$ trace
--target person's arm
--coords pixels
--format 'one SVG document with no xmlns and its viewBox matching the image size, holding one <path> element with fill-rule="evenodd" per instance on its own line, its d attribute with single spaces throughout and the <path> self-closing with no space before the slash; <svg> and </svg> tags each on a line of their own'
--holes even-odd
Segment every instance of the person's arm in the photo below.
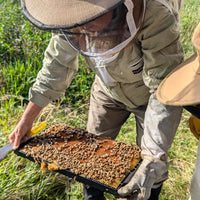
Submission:
<svg viewBox="0 0 200 200">
<path fill-rule="evenodd" d="M 178 65 L 182 62 L 184 56 L 181 44 L 179 40 L 180 37 L 179 24 L 177 17 L 177 15 L 173 13 L 163 5 L 156 1 L 150 1 L 150 8 L 147 12 L 147 19 L 144 24 L 144 28 L 141 33 L 140 40 L 142 48 L 144 64 L 143 75 L 143 79 L 147 87 L 149 87 L 151 94 L 148 104 L 145 117 L 145 121 L 144 136 L 142 140 L 142 155 L 153 156 L 162 160 L 167 160 L 168 154 L 168 150 L 170 147 L 173 140 L 176 128 L 180 119 L 180 107 L 172 106 L 167 106 L 159 102 L 156 97 L 155 92 L 161 81 Z M 157 145 L 155 150 L 153 143 Z M 177 115 L 175 114 L 177 109 Z"/>
<path fill-rule="evenodd" d="M 49 102 L 56 100 L 64 95 L 66 90 L 69 86 L 74 75 L 78 70 L 78 52 L 73 49 L 66 40 L 61 34 L 53 34 L 49 44 L 46 50 L 43 62 L 43 66 L 39 72 L 37 76 L 36 81 L 30 89 L 29 94 L 29 100 L 33 102 L 37 105 L 41 107 L 45 107 Z"/>
<path fill-rule="evenodd" d="M 30 131 L 33 123 L 35 119 L 39 113 L 49 102 L 57 99 L 64 95 L 66 90 L 69 86 L 74 75 L 77 71 L 78 67 L 78 54 L 75 50 L 71 48 L 67 41 L 60 35 L 53 34 L 50 42 L 45 52 L 45 56 L 43 62 L 43 67 L 39 72 L 37 76 L 36 81 L 29 91 L 29 99 L 30 101 L 27 108 L 24 113 L 21 119 L 10 136 L 10 140 L 14 145 L 15 150 L 19 146 L 21 139 L 26 140 L 27 138 L 25 137 L 26 133 Z"/>
<path fill-rule="evenodd" d="M 177 18 L 167 9 L 161 4 L 155 1 L 149 1 L 145 20 L 143 28 L 139 37 L 139 40 L 141 44 L 143 55 L 144 66 L 143 73 L 143 79 L 146 86 L 150 88 L 151 94 L 145 115 L 144 124 L 144 134 L 142 138 L 141 147 L 142 163 L 129 183 L 117 191 L 123 196 L 131 195 L 135 190 L 136 192 L 137 200 L 147 200 L 150 195 L 151 189 L 159 187 L 164 180 L 167 179 L 168 173 L 168 165 L 167 161 L 168 155 L 168 151 L 170 147 L 181 118 L 182 108 L 179 107 L 167 106 L 158 101 L 154 92 L 164 77 L 183 60 L 183 54 L 179 39 L 179 35 Z"/>
<path fill-rule="evenodd" d="M 150 197 L 150 193 L 152 188 L 158 188 L 168 177 L 168 165 L 167 161 L 168 155 L 168 151 L 170 147 L 172 142 L 178 126 L 180 122 L 182 111 L 182 107 L 168 106 L 163 104 L 157 100 L 155 93 L 153 93 L 150 97 L 147 109 L 145 114 L 144 127 L 144 134 L 142 138 L 141 147 L 141 155 L 143 160 L 140 166 L 131 180 L 128 184 L 118 190 L 119 194 L 126 197 L 128 195 L 132 194 L 133 191 L 138 191 L 134 194 L 137 196 L 137 200 L 146 200 Z"/>
<path fill-rule="evenodd" d="M 155 11 L 154 15 L 150 13 L 147 14 L 149 15 L 144 25 L 144 28 L 139 36 L 139 40 L 141 44 L 143 56 L 144 65 L 143 72 L 143 79 L 146 86 L 152 90 L 156 90 L 161 81 L 165 78 L 168 73 L 169 73 L 178 65 L 183 61 L 184 53 L 179 39 L 180 37 L 179 24 L 176 17 L 167 9 L 163 9 L 164 5 L 163 7 L 160 3 L 160 6 L 158 2 L 154 1 L 155 7 Z M 160 8 L 160 12 L 158 9 Z"/>
</svg>

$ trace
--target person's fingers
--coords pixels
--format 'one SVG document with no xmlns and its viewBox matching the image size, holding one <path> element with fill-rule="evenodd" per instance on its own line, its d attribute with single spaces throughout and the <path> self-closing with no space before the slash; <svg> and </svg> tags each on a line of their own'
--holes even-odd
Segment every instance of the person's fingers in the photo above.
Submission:
<svg viewBox="0 0 200 200">
<path fill-rule="evenodd" d="M 141 189 L 140 187 L 140 192 L 138 193 L 137 200 L 148 200 L 151 194 L 151 187 L 142 187 Z"/>
<path fill-rule="evenodd" d="M 25 142 L 26 141 L 31 137 L 29 133 L 32 127 L 32 124 L 27 123 L 22 121 L 20 121 L 15 128 L 13 132 L 9 135 L 9 139 L 12 144 L 13 142 L 13 149 L 17 149 L 19 146 L 21 142 Z M 27 136 L 25 135 L 28 134 Z"/>
<path fill-rule="evenodd" d="M 134 193 L 137 192 L 138 192 L 139 188 L 138 183 L 137 185 L 137 181 L 131 180 L 128 184 L 120 188 L 118 191 L 119 194 L 124 197 Z"/>
<path fill-rule="evenodd" d="M 146 175 L 145 181 L 143 183 L 140 189 L 140 193 L 138 195 L 138 200 L 146 200 L 150 197 L 151 193 L 151 189 L 153 185 L 153 184 L 155 181 L 155 169 L 150 169 L 148 175 Z"/>
<path fill-rule="evenodd" d="M 24 142 L 25 142 L 31 138 L 31 135 L 29 134 L 27 134 L 22 138 L 21 143 Z"/>
<path fill-rule="evenodd" d="M 10 143 L 14 143 L 15 137 L 14 131 L 13 134 L 12 132 L 9 136 L 9 139 Z"/>
<path fill-rule="evenodd" d="M 15 138 L 13 146 L 13 149 L 17 149 L 19 147 L 20 143 L 21 140 L 23 135 L 19 133 L 19 132 L 18 130 L 15 134 Z"/>
</svg>

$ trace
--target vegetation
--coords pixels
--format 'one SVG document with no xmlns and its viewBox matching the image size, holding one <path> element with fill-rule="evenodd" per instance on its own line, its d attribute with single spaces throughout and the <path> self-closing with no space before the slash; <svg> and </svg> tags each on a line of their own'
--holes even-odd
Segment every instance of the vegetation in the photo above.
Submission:
<svg viewBox="0 0 200 200">
<path fill-rule="evenodd" d="M 39 30 L 29 23 L 23 16 L 20 11 L 19 1 L 9 0 L 0 1 L 0 100 L 0 146 L 5 145 L 8 141 L 8 136 L 14 128 L 16 124 L 19 120 L 28 102 L 28 90 L 35 80 L 36 76 L 42 65 L 43 54 L 51 35 L 50 33 Z M 67 200 L 71 199 L 76 200 L 82 199 L 82 185 L 62 175 L 52 172 L 46 172 L 42 173 L 38 165 L 16 156 L 14 153 L 10 153 L 7 159 L 0 163 L 0 200 Z M 190 132 L 187 123 L 189 114 L 185 111 L 183 115 L 182 120 L 169 153 L 169 157 L 170 169 L 169 178 L 164 185 L 161 196 L 161 200 L 184 200 L 188 198 L 190 181 L 193 171 L 197 148 L 197 141 Z M 88 103 L 90 88 L 94 75 L 86 66 L 84 60 L 80 56 L 80 68 L 65 96 L 60 100 L 51 104 L 45 108 L 35 122 L 35 125 L 44 120 L 49 123 L 60 122 L 64 122 L 70 125 L 85 128 L 87 120 Z M 185 5 L 181 13 L 181 39 L 185 53 L 186 58 L 196 51 L 191 43 L 191 36 L 195 27 L 198 23 L 200 18 L 200 4 L 199 0 L 185 0 Z M 117 139 L 129 143 L 135 143 L 135 126 L 134 116 L 131 116 L 124 125 Z M 106 194 L 109 200 L 115 199 L 112 195 Z"/>
</svg>

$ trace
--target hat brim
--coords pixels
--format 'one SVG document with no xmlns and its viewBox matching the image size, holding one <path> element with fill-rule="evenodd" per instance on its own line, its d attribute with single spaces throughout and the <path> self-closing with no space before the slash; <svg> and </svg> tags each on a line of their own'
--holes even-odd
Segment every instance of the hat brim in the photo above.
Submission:
<svg viewBox="0 0 200 200">
<path fill-rule="evenodd" d="M 103 1 L 95 0 L 59 0 L 59 4 L 57 0 L 42 1 L 40 0 L 21 0 L 22 11 L 27 18 L 36 26 L 41 29 L 45 29 L 46 30 L 70 28 L 83 24 L 96 18 L 114 9 L 118 6 L 124 2 L 124 0 L 101 0 Z"/>
<path fill-rule="evenodd" d="M 200 74 L 199 57 L 195 54 L 181 64 L 164 79 L 159 86 L 157 90 L 157 97 L 159 101 L 167 105 L 182 106 L 192 105 L 199 104 L 200 102 L 200 94 L 199 90 L 200 82 Z"/>
</svg>

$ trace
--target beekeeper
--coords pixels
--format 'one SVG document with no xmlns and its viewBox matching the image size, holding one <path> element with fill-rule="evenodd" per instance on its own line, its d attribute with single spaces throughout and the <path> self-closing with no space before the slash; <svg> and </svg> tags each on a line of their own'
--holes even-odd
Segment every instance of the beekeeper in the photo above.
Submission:
<svg viewBox="0 0 200 200">
<path fill-rule="evenodd" d="M 198 52 L 196 53 L 180 65 L 168 76 L 162 82 L 159 87 L 157 91 L 157 96 L 160 101 L 165 104 L 169 105 L 180 106 L 184 106 L 192 115 L 189 120 L 190 129 L 199 141 L 200 135 L 200 91 L 199 93 L 200 87 L 200 22 L 194 32 L 192 39 L 193 43 Z M 197 155 L 196 165 L 194 173 L 191 181 L 190 192 L 191 195 L 190 200 L 200 200 L 200 141 L 199 144 Z"/>
<path fill-rule="evenodd" d="M 157 200 L 163 181 L 167 179 L 168 169 L 167 156 L 179 123 L 182 111 L 182 107 L 167 106 L 159 102 L 156 98 L 155 92 L 158 86 L 168 73 L 172 71 L 178 64 L 182 62 L 183 56 L 182 48 L 179 39 L 178 14 L 181 0 L 174 1 L 170 0 L 67 0 L 49 0 L 44 1 L 38 0 L 21 0 L 24 15 L 37 27 L 47 30 L 53 30 L 52 38 L 46 50 L 42 68 L 38 74 L 36 81 L 30 90 L 30 101 L 25 112 L 10 137 L 16 148 L 18 147 L 21 139 L 31 128 L 34 120 L 39 113 L 50 101 L 55 100 L 62 96 L 71 83 L 72 78 L 78 69 L 78 56 L 80 52 L 85 58 L 87 63 L 96 74 L 91 93 L 87 130 L 94 134 L 115 139 L 121 127 L 131 113 L 134 113 L 137 127 L 137 144 L 141 146 L 143 161 L 136 174 L 130 182 L 118 191 L 122 197 L 133 196 L 138 199 L 148 199 Z M 89 186 L 84 186 L 84 200 L 94 199 L 98 200 L 105 199 L 103 193 Z"/>
</svg>

